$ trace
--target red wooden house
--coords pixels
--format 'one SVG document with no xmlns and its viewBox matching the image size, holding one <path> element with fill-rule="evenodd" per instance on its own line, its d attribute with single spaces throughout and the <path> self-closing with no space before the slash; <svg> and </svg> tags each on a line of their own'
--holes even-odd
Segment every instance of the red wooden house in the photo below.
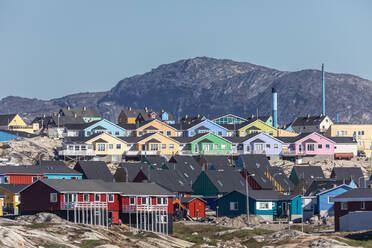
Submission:
<svg viewBox="0 0 372 248">
<path fill-rule="evenodd" d="M 144 230 L 166 233 L 172 233 L 173 228 L 171 215 L 173 214 L 173 207 L 172 203 L 173 195 L 156 184 L 144 183 L 118 183 L 104 182 L 100 180 L 70 180 L 42 179 L 30 185 L 21 192 L 21 214 L 34 214 L 38 212 L 52 212 L 66 219 L 79 223 L 102 225 L 109 225 L 110 222 L 114 223 L 118 223 L 120 218 L 122 223 L 131 225 Z"/>
<path fill-rule="evenodd" d="M 181 200 L 177 199 L 173 202 L 175 206 L 175 208 L 177 208 L 179 212 L 183 212 L 192 218 L 204 218 L 205 216 L 205 211 L 207 202 L 204 200 L 200 198 L 194 197 L 183 197 L 185 198 L 181 198 Z M 182 216 L 183 219 L 187 216 Z"/>
<path fill-rule="evenodd" d="M 35 166 L 2 166 L 0 169 L 0 183 L 3 184 L 30 184 L 34 182 L 39 179 L 43 178 L 43 173 Z"/>
</svg>

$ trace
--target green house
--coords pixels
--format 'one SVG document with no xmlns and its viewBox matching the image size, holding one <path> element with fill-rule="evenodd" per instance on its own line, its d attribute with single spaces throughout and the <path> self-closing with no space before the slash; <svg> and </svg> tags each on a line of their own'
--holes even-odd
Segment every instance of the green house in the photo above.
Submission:
<svg viewBox="0 0 372 248">
<path fill-rule="evenodd" d="M 189 137 L 173 137 L 181 143 L 180 155 L 228 155 L 232 153 L 232 143 L 226 139 L 212 133 L 204 133 Z"/>
</svg>

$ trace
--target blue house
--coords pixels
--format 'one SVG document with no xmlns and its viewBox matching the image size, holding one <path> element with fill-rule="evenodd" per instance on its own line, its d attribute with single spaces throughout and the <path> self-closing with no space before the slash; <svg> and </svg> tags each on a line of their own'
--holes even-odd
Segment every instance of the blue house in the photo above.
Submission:
<svg viewBox="0 0 372 248">
<path fill-rule="evenodd" d="M 131 131 L 125 129 L 105 119 L 101 120 L 93 123 L 93 124 L 86 127 L 82 130 L 82 136 L 84 137 L 88 137 L 94 134 L 99 133 L 104 133 L 104 132 L 117 137 L 129 136 L 131 132 Z"/>
<path fill-rule="evenodd" d="M 317 204 L 315 204 L 315 213 L 318 213 L 320 217 L 333 216 L 334 216 L 334 205 L 333 198 L 353 188 L 353 187 L 344 184 L 337 187 L 321 192 L 317 194 Z"/>
<path fill-rule="evenodd" d="M 289 218 L 293 220 L 296 219 L 301 218 L 302 214 L 302 198 L 298 195 L 296 196 L 284 195 L 272 190 L 249 190 L 249 213 L 252 215 L 260 215 L 264 220 L 271 221 L 277 218 Z M 242 191 L 233 191 L 216 200 L 216 205 L 218 208 L 218 216 L 228 216 L 232 217 L 237 215 L 246 214 L 246 194 Z"/>
<path fill-rule="evenodd" d="M 200 120 L 192 122 L 189 124 L 183 124 L 183 128 L 181 125 L 181 127 L 183 131 L 183 135 L 187 137 L 191 137 L 201 133 L 210 133 L 210 132 L 220 136 L 225 137 L 233 136 L 233 131 L 230 130 L 220 125 L 215 123 L 212 121 L 207 119 L 203 120 L 199 119 Z"/>
<path fill-rule="evenodd" d="M 162 111 L 160 114 L 160 116 L 161 120 L 168 124 L 175 124 L 175 120 L 173 118 L 171 114 L 165 111 Z"/>
</svg>

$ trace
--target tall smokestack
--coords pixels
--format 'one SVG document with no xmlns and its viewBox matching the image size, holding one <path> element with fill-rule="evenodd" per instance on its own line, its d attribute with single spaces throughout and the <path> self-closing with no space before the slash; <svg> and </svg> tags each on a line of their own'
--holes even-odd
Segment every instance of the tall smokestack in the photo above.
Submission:
<svg viewBox="0 0 372 248">
<path fill-rule="evenodd" d="M 278 124 L 277 119 L 277 90 L 276 88 L 272 88 L 272 110 L 273 126 L 275 128 L 277 128 Z"/>
<path fill-rule="evenodd" d="M 322 113 L 324 117 L 326 115 L 325 104 L 325 79 L 324 64 L 322 64 Z"/>
</svg>

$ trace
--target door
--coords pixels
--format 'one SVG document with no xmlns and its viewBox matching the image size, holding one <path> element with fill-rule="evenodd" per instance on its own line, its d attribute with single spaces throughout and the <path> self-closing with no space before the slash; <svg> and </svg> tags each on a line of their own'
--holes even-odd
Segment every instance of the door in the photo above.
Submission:
<svg viewBox="0 0 372 248">
<path fill-rule="evenodd" d="M 119 220 L 118 216 L 118 212 L 117 211 L 113 211 L 112 214 L 112 222 L 113 224 L 117 224 L 118 222 L 118 218 Z"/>
</svg>

